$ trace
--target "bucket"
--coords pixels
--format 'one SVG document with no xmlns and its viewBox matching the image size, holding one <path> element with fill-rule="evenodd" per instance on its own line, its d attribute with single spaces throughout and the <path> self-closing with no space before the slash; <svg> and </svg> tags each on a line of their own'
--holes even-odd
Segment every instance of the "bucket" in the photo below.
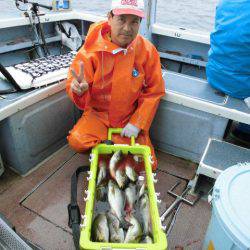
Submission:
<svg viewBox="0 0 250 250">
<path fill-rule="evenodd" d="M 203 250 L 227 250 L 231 249 L 236 250 L 240 249 L 249 250 L 250 248 L 250 162 L 248 163 L 238 164 L 229 168 L 222 173 L 215 182 L 212 199 L 212 215 L 206 234 L 203 246 Z"/>
</svg>

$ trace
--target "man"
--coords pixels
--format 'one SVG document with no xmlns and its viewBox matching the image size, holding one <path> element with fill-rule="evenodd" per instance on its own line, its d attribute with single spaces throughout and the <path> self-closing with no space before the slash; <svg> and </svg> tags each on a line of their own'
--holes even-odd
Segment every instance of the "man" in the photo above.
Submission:
<svg viewBox="0 0 250 250">
<path fill-rule="evenodd" d="M 102 141 L 107 139 L 107 132 L 109 127 L 119 127 L 123 128 L 121 135 L 111 138 L 116 143 L 130 143 L 130 136 L 135 136 L 137 143 L 150 146 L 154 160 L 153 169 L 156 169 L 157 163 L 153 148 L 149 138 L 149 129 L 161 97 L 165 94 L 165 89 L 164 82 L 162 77 L 160 59 L 156 48 L 148 41 L 138 34 L 141 20 L 144 16 L 144 7 L 143 0 L 113 0 L 111 10 L 108 15 L 108 20 L 106 21 L 94 24 L 90 27 L 85 43 L 76 56 L 73 62 L 68 76 L 66 89 L 70 97 L 79 109 L 84 110 L 83 115 L 74 127 L 70 132 L 68 138 L 69 145 L 77 151 L 82 152 L 86 151 Z"/>
</svg>

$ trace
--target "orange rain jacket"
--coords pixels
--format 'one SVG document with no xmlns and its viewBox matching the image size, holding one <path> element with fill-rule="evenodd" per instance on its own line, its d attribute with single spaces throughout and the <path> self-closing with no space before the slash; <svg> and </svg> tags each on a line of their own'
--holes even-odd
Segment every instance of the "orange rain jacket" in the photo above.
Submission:
<svg viewBox="0 0 250 250">
<path fill-rule="evenodd" d="M 86 140 L 86 134 L 91 135 L 90 132 L 86 126 L 86 121 L 89 116 L 92 123 L 95 119 L 109 127 L 124 127 L 128 122 L 143 130 L 142 135 L 148 137 L 144 141 L 153 149 L 148 136 L 148 131 L 159 103 L 160 99 L 165 93 L 165 88 L 162 76 L 160 60 L 157 50 L 152 44 L 139 34 L 130 45 L 125 49 L 120 47 L 113 43 L 108 39 L 110 32 L 110 27 L 107 22 L 102 22 L 91 25 L 84 45 L 78 52 L 71 66 L 78 74 L 80 68 L 79 63 L 81 60 L 84 64 L 84 75 L 85 79 L 89 84 L 89 90 L 79 97 L 71 91 L 70 86 L 73 78 L 70 70 L 69 72 L 66 86 L 66 90 L 72 100 L 78 108 L 85 111 L 82 118 L 85 122 L 78 122 L 70 133 L 68 138 L 70 145 L 78 151 L 83 151 L 88 149 L 83 147 L 77 149 L 77 145 L 82 142 L 79 136 L 83 138 L 81 139 L 89 142 L 89 138 Z M 93 146 L 101 141 L 95 140 L 95 144 L 87 146 Z M 74 136 L 78 136 L 78 141 L 74 141 Z M 87 124 L 87 127 L 91 128 L 91 124 Z M 92 124 L 93 128 L 97 124 Z M 81 136 L 81 131 L 85 134 Z M 85 129 L 82 128 L 84 123 Z M 107 131 L 105 133 L 107 137 Z"/>
</svg>

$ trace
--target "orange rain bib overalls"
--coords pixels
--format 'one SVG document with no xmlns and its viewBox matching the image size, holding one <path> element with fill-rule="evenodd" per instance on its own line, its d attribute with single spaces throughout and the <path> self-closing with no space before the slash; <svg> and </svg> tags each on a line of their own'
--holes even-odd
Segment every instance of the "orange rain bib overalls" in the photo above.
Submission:
<svg viewBox="0 0 250 250">
<path fill-rule="evenodd" d="M 70 86 L 73 78 L 69 70 L 66 89 L 72 101 L 76 104 L 79 109 L 84 110 L 83 114 L 69 134 L 67 138 L 70 146 L 78 152 L 83 152 L 88 150 L 103 140 L 107 140 L 107 132 L 109 127 L 124 127 L 128 122 L 141 129 L 140 133 L 136 140 L 139 144 L 148 145 L 151 149 L 154 162 L 153 169 L 156 169 L 157 163 L 153 147 L 149 137 L 149 129 L 159 103 L 160 99 L 165 93 L 165 88 L 162 76 L 160 60 L 157 50 L 152 44 L 139 34 L 130 45 L 125 49 L 118 46 L 110 41 L 109 37 L 110 31 L 110 27 L 107 22 L 102 22 L 91 25 L 84 45 L 77 54 L 71 66 L 78 74 L 80 69 L 79 63 L 81 60 L 84 64 L 84 75 L 85 79 L 89 84 L 89 89 L 80 97 L 71 91 Z M 123 138 L 118 135 L 114 135 L 113 140 L 116 143 L 130 143 L 130 138 Z"/>
</svg>

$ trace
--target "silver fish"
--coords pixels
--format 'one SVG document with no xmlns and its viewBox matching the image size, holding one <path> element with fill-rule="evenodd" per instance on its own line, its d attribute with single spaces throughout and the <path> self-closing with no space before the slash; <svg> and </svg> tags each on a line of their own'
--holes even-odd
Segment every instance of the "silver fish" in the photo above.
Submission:
<svg viewBox="0 0 250 250">
<path fill-rule="evenodd" d="M 107 191 L 106 189 L 106 185 L 104 184 L 100 184 L 100 185 L 96 187 L 96 199 L 99 201 L 106 201 Z"/>
<path fill-rule="evenodd" d="M 116 166 L 120 159 L 121 159 L 122 155 L 122 151 L 120 150 L 118 151 L 116 151 L 113 155 L 110 160 L 109 165 L 110 174 L 113 179 L 115 179 Z"/>
<path fill-rule="evenodd" d="M 100 242 L 108 242 L 109 240 L 109 231 L 107 219 L 105 214 L 98 214 L 95 218 L 92 225 L 92 237 L 93 241 Z"/>
<path fill-rule="evenodd" d="M 139 242 L 141 243 L 145 243 L 152 244 L 153 242 L 152 238 L 150 236 L 146 236 Z"/>
<path fill-rule="evenodd" d="M 124 170 L 120 168 L 118 168 L 115 173 L 115 178 L 119 187 L 119 188 L 123 189 L 125 186 L 128 180 L 128 179 L 127 175 L 126 175 Z"/>
<path fill-rule="evenodd" d="M 127 209 L 129 210 L 126 212 L 131 212 L 133 210 L 134 206 L 135 203 L 137 199 L 136 190 L 136 185 L 132 183 L 129 183 L 129 186 L 125 189 L 125 193 L 126 201 L 128 205 Z"/>
<path fill-rule="evenodd" d="M 105 161 L 103 160 L 102 159 L 99 163 L 99 171 L 97 179 L 97 185 L 98 185 L 106 178 L 107 172 L 107 166 Z"/>
<path fill-rule="evenodd" d="M 131 224 L 131 225 L 128 229 L 124 242 L 125 243 L 136 243 L 140 241 L 142 236 L 142 231 L 141 226 L 137 219 L 133 216 L 131 216 L 129 221 Z"/>
<path fill-rule="evenodd" d="M 134 155 L 133 158 L 134 159 L 136 163 L 140 163 L 143 162 L 143 156 L 141 155 Z"/>
<path fill-rule="evenodd" d="M 108 199 L 111 209 L 113 213 L 119 220 L 122 225 L 123 228 L 127 229 L 129 225 L 129 223 L 125 221 L 123 214 L 124 209 L 125 205 L 125 199 L 123 191 L 119 189 L 118 185 L 112 180 L 110 180 L 108 184 Z"/>
<path fill-rule="evenodd" d="M 139 199 L 145 192 L 145 185 L 146 187 L 145 183 L 143 183 L 140 188 L 139 193 Z"/>
<path fill-rule="evenodd" d="M 136 172 L 131 166 L 127 165 L 126 164 L 125 169 L 126 174 L 131 181 L 134 182 L 138 179 L 138 176 Z"/>
<path fill-rule="evenodd" d="M 146 193 L 144 193 L 140 199 L 140 211 L 142 216 L 143 232 L 146 235 L 148 235 L 149 231 L 150 223 L 150 212 L 149 201 L 148 194 Z"/>
<path fill-rule="evenodd" d="M 107 218 L 109 227 L 110 235 L 110 242 L 115 242 L 120 243 L 124 242 L 124 232 L 122 228 L 120 228 L 120 222 L 116 216 L 111 213 L 107 213 Z"/>
</svg>

